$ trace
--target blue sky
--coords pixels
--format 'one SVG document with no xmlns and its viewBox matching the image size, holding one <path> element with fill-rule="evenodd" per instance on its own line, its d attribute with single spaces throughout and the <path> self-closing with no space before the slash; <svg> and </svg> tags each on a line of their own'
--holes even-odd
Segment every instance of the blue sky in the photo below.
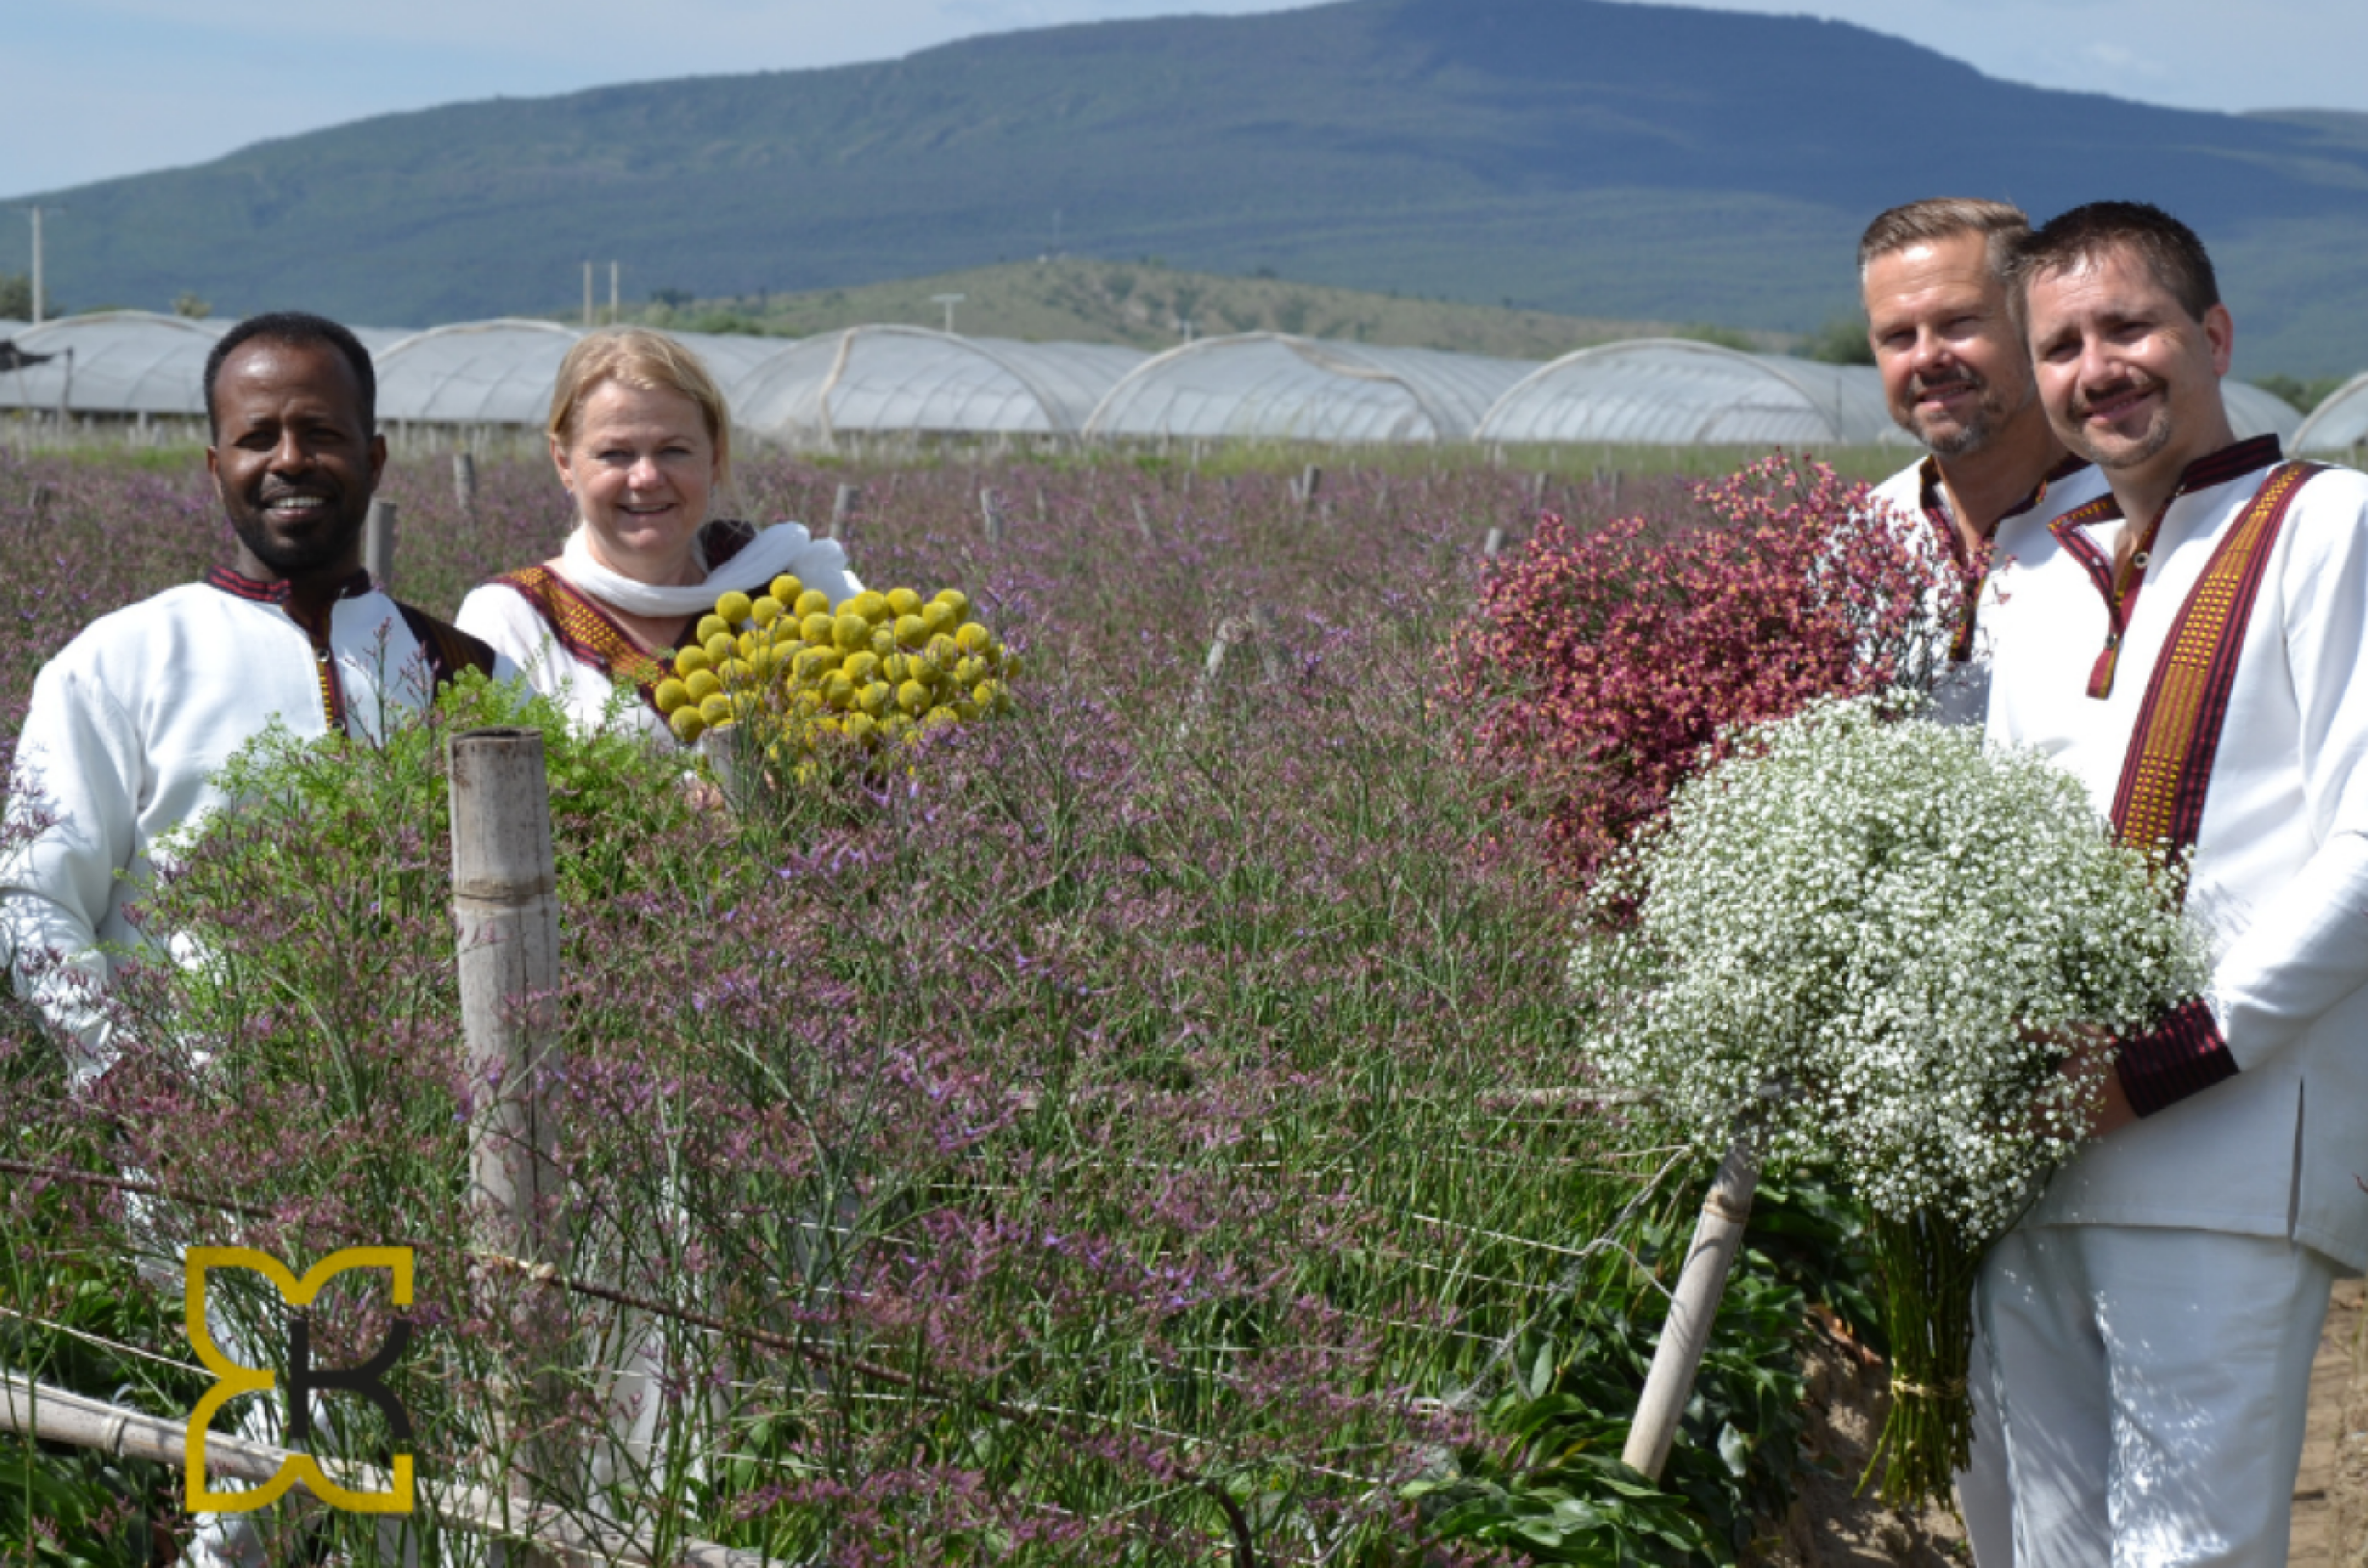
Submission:
<svg viewBox="0 0 2368 1568">
<path fill-rule="evenodd" d="M 396 4 L 327 0 L 300 8 L 279 0 L 73 0 L 46 6 L 19 0 L 9 7 L 6 84 L 0 87 L 0 193 L 14 196 L 209 159 L 250 143 L 379 113 L 492 95 L 534 96 L 613 82 L 876 60 L 968 36 L 1031 26 L 1182 12 L 1237 13 L 1287 9 L 1273 0 L 402 0 Z M 1810 13 L 1851 21 L 1929 45 L 2000 77 L 2195 108 L 2368 108 L 2368 5 L 2361 0 L 1730 0 L 1718 9 Z M 0 225 L 0 272 L 20 268 L 21 217 Z"/>
</svg>

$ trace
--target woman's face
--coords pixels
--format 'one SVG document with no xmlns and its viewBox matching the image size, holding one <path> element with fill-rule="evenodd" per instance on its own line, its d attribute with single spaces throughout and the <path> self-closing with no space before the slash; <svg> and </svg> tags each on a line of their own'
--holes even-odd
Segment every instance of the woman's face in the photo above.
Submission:
<svg viewBox="0 0 2368 1568">
<path fill-rule="evenodd" d="M 706 517 L 710 490 L 719 480 L 717 456 L 698 403 L 673 390 L 637 388 L 612 381 L 601 383 L 579 402 L 572 439 L 552 439 L 552 456 L 561 479 L 574 498 L 595 558 L 607 568 L 635 580 L 663 586 L 698 581 L 691 543 Z"/>
</svg>

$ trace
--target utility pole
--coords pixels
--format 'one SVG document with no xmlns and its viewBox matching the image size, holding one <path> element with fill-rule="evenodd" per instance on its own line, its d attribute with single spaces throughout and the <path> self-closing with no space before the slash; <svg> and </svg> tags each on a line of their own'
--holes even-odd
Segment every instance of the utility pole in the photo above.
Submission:
<svg viewBox="0 0 2368 1568">
<path fill-rule="evenodd" d="M 31 265 L 32 325 L 39 326 L 45 322 L 45 287 L 43 225 L 44 215 L 68 210 L 61 206 L 30 205 L 16 209 L 27 213 L 30 217 L 32 245 Z"/>
<path fill-rule="evenodd" d="M 613 326 L 621 320 L 620 307 L 620 263 L 612 258 L 609 271 L 609 323 Z"/>
<path fill-rule="evenodd" d="M 582 325 L 589 330 L 594 324 L 594 263 L 587 259 L 583 264 L 583 285 Z"/>
<path fill-rule="evenodd" d="M 966 300 L 967 296 L 961 293 L 944 293 L 932 296 L 932 302 L 939 304 L 944 307 L 945 317 L 945 331 L 947 335 L 955 335 L 955 305 Z"/>
</svg>

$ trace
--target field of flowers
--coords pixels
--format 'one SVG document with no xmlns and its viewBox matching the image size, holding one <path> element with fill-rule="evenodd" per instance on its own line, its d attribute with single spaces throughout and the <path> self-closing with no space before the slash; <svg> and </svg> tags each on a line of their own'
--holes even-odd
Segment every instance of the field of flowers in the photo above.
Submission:
<svg viewBox="0 0 2368 1568">
<path fill-rule="evenodd" d="M 391 1378 L 411 1415 L 421 1492 L 537 1475 L 541 1497 L 636 1534 L 652 1561 L 703 1540 L 798 1563 L 1730 1561 L 1785 1501 L 1800 1415 L 1794 1351 L 1808 1276 L 1834 1301 L 1848 1222 L 1811 1187 L 1773 1191 L 1667 1476 L 1655 1488 L 1615 1461 L 1701 1169 L 1603 1101 L 1562 977 L 1569 930 L 1568 823 L 1518 809 L 1536 782 L 1472 741 L 1485 682 L 1450 679 L 1491 528 L 1526 538 L 1540 502 L 1528 475 L 1476 465 L 1333 472 L 1308 506 L 1281 469 L 1220 474 L 1145 461 L 844 467 L 757 458 L 736 476 L 741 516 L 824 518 L 839 484 L 862 487 L 849 549 L 873 586 L 962 587 L 1024 660 L 1011 715 L 935 735 L 888 772 L 849 769 L 720 811 L 681 786 L 680 765 L 481 691 L 378 749 L 258 754 L 245 810 L 224 816 L 150 903 L 150 927 L 191 932 L 207 961 L 135 973 L 118 998 L 133 1046 L 93 1093 L 67 1098 L 53 1048 L 20 1010 L 0 1014 L 0 1364 L 180 1419 L 195 1399 L 173 1244 L 250 1244 L 302 1266 L 343 1245 L 409 1244 L 419 1257 L 417 1340 Z M 442 738 L 456 725 L 497 720 L 547 728 L 563 918 L 561 1149 L 569 1179 L 564 1279 L 536 1283 L 470 1252 L 465 1130 L 470 1100 L 454 991 Z M 88 620 L 226 559 L 226 528 L 188 454 L 0 460 L 0 748 L 12 745 L 35 670 Z M 0 1561 L 169 1561 L 175 1476 L 0 1436 Z M 485 575 L 554 553 L 569 517 L 540 464 L 487 464 L 465 510 L 440 460 L 389 472 L 401 520 L 395 592 L 442 615 Z M 399 1561 L 372 1520 L 280 1509 L 279 1560 Z M 317 1360 L 345 1366 L 384 1339 L 386 1301 L 358 1289 L 315 1309 Z M 1681 532 L 1699 508 L 1679 479 L 1630 480 L 1617 507 Z M 1610 488 L 1577 481 L 1543 495 L 1581 536 L 1611 519 Z M 256 1346 L 277 1344 L 273 1305 L 224 1275 L 225 1310 Z M 366 1460 L 389 1447 L 365 1408 L 325 1439 Z M 485 1560 L 481 1537 L 441 1533 L 424 1511 L 409 1527 L 450 1561 Z M 128 1171 L 156 1189 L 130 1205 L 109 1182 Z"/>
</svg>

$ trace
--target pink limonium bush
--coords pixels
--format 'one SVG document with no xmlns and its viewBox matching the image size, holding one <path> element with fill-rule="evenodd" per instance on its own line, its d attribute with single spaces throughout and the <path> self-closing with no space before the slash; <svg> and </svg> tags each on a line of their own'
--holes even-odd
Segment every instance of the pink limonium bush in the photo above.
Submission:
<svg viewBox="0 0 2368 1568">
<path fill-rule="evenodd" d="M 1455 631 L 1444 702 L 1472 757 L 1503 771 L 1507 803 L 1544 821 L 1556 864 L 1574 882 L 1584 883 L 1612 850 L 1663 811 L 1673 785 L 1722 748 L 1721 731 L 1789 716 L 1816 698 L 1929 682 L 1962 591 L 1920 517 L 1909 520 L 1872 506 L 1867 490 L 1816 462 L 1775 454 L 1727 478 L 1694 485 L 1689 504 L 1619 518 L 1592 528 L 1550 514 L 1529 545 L 1487 574 L 1477 613 Z"/>
<path fill-rule="evenodd" d="M 1313 511 L 1290 501 L 1281 475 L 946 465 L 865 472 L 853 554 L 869 577 L 963 585 L 1026 654 L 1015 715 L 931 740 L 909 773 L 762 794 L 737 815 L 697 809 L 677 758 L 566 731 L 549 713 L 480 691 L 379 747 L 261 748 L 243 769 L 243 808 L 219 817 L 146 902 L 149 928 L 185 934 L 193 962 L 140 964 L 118 986 L 123 1057 L 82 1096 L 30 1066 L 0 1088 L 18 1154 L 166 1190 L 76 1202 L 17 1255 L 143 1262 L 154 1318 L 177 1320 L 177 1246 L 236 1242 L 304 1264 L 344 1245 L 410 1244 L 420 1258 L 416 1347 L 396 1371 L 426 1497 L 539 1475 L 546 1502 L 670 1551 L 692 1539 L 833 1563 L 1402 1560 L 1430 1548 L 1407 1489 L 1503 1456 L 1479 1418 L 1520 1377 L 1545 1379 L 1579 1310 L 1649 1316 L 1651 1262 L 1602 1238 L 1667 1160 L 1590 1107 L 1582 1046 L 1558 979 L 1564 925 L 1552 889 L 1477 845 L 1517 837 L 1425 705 L 1443 634 L 1471 601 L 1479 534 L 1524 515 L 1522 477 L 1478 468 L 1336 475 Z M 454 996 L 442 748 L 455 726 L 501 720 L 545 729 L 560 868 L 564 980 L 550 1006 L 569 1065 L 544 1085 L 559 1129 L 561 1284 L 504 1267 L 472 1240 L 466 1127 L 490 1085 L 470 1078 Z M 398 463 L 405 594 L 443 612 L 471 581 L 551 551 L 567 518 L 530 468 L 487 465 L 474 515 Z M 199 480 L 140 476 L 178 499 L 180 543 L 108 586 L 121 599 L 192 574 L 221 541 Z M 740 509 L 759 517 L 825 513 L 838 472 L 779 460 L 747 465 Z M 389 1316 L 381 1289 L 339 1290 L 314 1314 L 321 1365 L 349 1365 L 376 1346 Z M 396 1560 L 371 1521 L 272 1519 L 291 1555 L 314 1529 L 354 1562 Z M 267 1356 L 278 1309 L 257 1280 L 225 1275 L 221 1310 Z M 122 474 L 64 471 L 101 529 L 132 534 Z M 389 1434 L 347 1399 L 325 1444 L 366 1459 Z M 201 1380 L 128 1360 L 160 1412 L 182 1410 Z M 1208 675 L 1214 628 L 1256 612 L 1264 628 Z M 1009 536 L 990 546 L 975 520 L 979 488 L 1001 492 Z M 485 1549 L 422 1516 L 410 1527 L 456 1561 Z M 4 1022 L 24 1063 L 45 1049 L 18 1013 Z M 1679 1455 L 1723 1476 L 1715 1429 Z"/>
</svg>

